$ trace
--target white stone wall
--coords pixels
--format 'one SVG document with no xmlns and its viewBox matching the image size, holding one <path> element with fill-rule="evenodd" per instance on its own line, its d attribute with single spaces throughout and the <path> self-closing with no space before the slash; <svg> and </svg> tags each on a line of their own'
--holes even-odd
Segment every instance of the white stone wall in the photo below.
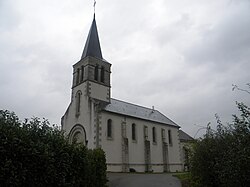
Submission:
<svg viewBox="0 0 250 187">
<path fill-rule="evenodd" d="M 89 98 L 86 94 L 86 91 L 84 91 L 87 86 L 87 82 L 85 82 L 81 84 L 72 89 L 72 99 L 70 104 L 65 114 L 62 119 L 62 128 L 65 132 L 68 135 L 73 127 L 75 126 L 73 125 L 79 124 L 83 126 L 85 130 L 86 134 L 86 139 L 88 142 L 88 147 L 90 148 L 94 148 L 94 127 L 93 123 L 94 119 L 93 118 L 94 116 L 91 111 L 92 110 L 92 106 L 90 102 L 89 103 Z M 80 112 L 77 116 L 76 114 L 76 104 L 77 100 L 75 98 L 78 91 L 82 91 L 81 99 L 80 108 Z"/>
<path fill-rule="evenodd" d="M 121 164 L 122 162 L 122 151 L 121 147 L 122 143 L 121 129 L 121 125 L 123 118 L 113 114 L 103 113 L 101 114 L 102 118 L 101 123 L 102 123 L 101 134 L 102 135 L 100 144 L 102 148 L 105 151 L 106 155 L 106 161 L 111 165 L 107 167 L 109 171 L 116 171 L 121 172 L 122 170 Z M 107 121 L 108 119 L 112 119 L 112 138 L 108 138 L 107 135 Z"/>
<path fill-rule="evenodd" d="M 90 81 L 88 87 L 89 85 L 89 96 L 92 98 L 97 99 L 103 101 L 110 102 L 110 96 L 109 98 L 110 92 L 110 88 L 106 86 Z"/>
<path fill-rule="evenodd" d="M 181 157 L 180 149 L 179 132 L 177 128 L 167 128 L 171 130 L 172 136 L 172 145 L 169 145 L 168 149 L 169 159 L 170 162 L 169 163 L 170 170 L 171 172 L 182 171 L 182 165 L 180 155 Z M 167 141 L 168 139 L 168 134 L 166 133 Z"/>
<path fill-rule="evenodd" d="M 122 123 L 126 123 L 126 135 L 128 139 L 129 151 L 129 168 L 134 168 L 138 172 L 145 172 L 144 134 L 144 126 L 148 126 L 148 139 L 150 142 L 151 159 L 152 169 L 155 172 L 163 172 L 163 164 L 162 141 L 162 137 L 161 130 L 165 129 L 167 144 L 168 142 L 168 135 L 167 133 L 170 128 L 172 135 L 172 146 L 168 147 L 169 168 L 171 172 L 177 171 L 175 170 L 181 171 L 182 167 L 180 159 L 180 151 L 178 133 L 178 128 L 176 127 L 166 125 L 148 121 L 124 116 L 106 112 L 102 112 L 101 117 L 102 115 L 102 127 L 101 131 L 102 137 L 101 145 L 106 153 L 106 157 L 108 166 L 108 171 L 122 171 L 122 134 L 121 127 Z M 113 126 L 113 139 L 107 139 L 107 120 L 112 118 Z M 132 140 L 132 125 L 134 122 L 136 125 L 136 141 Z M 156 143 L 153 143 L 152 130 L 154 126 L 156 129 Z"/>
</svg>

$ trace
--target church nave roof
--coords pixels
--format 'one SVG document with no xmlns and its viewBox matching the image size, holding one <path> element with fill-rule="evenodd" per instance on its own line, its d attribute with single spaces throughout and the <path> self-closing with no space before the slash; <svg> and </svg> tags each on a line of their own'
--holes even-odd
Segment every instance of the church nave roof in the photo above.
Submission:
<svg viewBox="0 0 250 187">
<path fill-rule="evenodd" d="M 111 97 L 111 103 L 106 106 L 103 110 L 105 111 L 119 114 L 133 117 L 142 119 L 156 122 L 160 123 L 177 127 L 179 127 L 179 126 L 167 117 L 158 111 L 154 109 L 148 108 L 130 103 L 115 99 L 112 99 Z"/>
</svg>

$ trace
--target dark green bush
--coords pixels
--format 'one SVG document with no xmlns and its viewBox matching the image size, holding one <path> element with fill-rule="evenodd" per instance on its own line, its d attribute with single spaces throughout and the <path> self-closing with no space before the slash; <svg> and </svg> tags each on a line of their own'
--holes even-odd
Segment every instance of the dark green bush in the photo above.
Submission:
<svg viewBox="0 0 250 187">
<path fill-rule="evenodd" d="M 59 129 L 50 126 L 49 122 L 46 120 L 41 121 L 37 118 L 20 122 L 15 114 L 8 111 L 0 110 L 0 186 L 72 186 L 101 187 L 106 186 L 106 165 L 105 154 L 101 149 L 89 150 L 84 145 L 73 143 L 74 144 L 69 144 L 63 133 Z"/>
<path fill-rule="evenodd" d="M 226 126 L 224 126 L 220 121 L 218 117 L 217 120 L 218 124 L 216 132 L 210 129 L 209 128 L 204 138 L 197 141 L 194 147 L 194 153 L 192 158 L 191 171 L 194 183 L 193 187 L 194 186 L 211 187 L 215 187 L 219 186 L 224 187 L 238 187 L 245 186 L 250 184 L 250 143 L 250 108 L 241 103 L 237 103 L 238 108 L 240 111 L 240 117 L 233 115 L 233 123 Z"/>
</svg>

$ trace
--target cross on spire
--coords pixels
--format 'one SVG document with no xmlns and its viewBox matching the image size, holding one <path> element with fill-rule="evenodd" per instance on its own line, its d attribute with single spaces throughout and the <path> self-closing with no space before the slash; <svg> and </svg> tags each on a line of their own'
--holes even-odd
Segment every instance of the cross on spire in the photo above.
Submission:
<svg viewBox="0 0 250 187">
<path fill-rule="evenodd" d="M 94 9 L 94 13 L 95 15 L 95 10 L 96 0 L 94 0 L 94 4 L 93 5 Z"/>
</svg>

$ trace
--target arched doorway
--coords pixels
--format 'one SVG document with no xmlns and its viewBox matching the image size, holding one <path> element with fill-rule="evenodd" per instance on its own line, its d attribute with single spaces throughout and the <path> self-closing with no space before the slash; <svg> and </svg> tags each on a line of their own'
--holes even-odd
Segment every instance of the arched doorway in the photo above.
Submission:
<svg viewBox="0 0 250 187">
<path fill-rule="evenodd" d="M 81 143 L 87 146 L 86 133 L 86 132 L 83 126 L 79 124 L 76 124 L 71 130 L 69 134 L 69 140 L 71 144 L 74 140 L 77 143 Z"/>
</svg>

